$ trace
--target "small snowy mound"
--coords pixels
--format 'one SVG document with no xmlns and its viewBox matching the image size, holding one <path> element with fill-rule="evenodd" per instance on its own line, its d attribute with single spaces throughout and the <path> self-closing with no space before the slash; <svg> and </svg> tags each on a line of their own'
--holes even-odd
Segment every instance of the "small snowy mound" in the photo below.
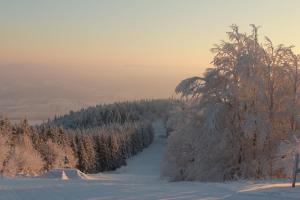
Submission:
<svg viewBox="0 0 300 200">
<path fill-rule="evenodd" d="M 39 177 L 42 178 L 60 179 L 63 180 L 71 180 L 75 179 L 80 180 L 89 180 L 93 179 L 93 178 L 85 174 L 79 170 L 77 169 L 71 169 L 65 168 L 67 169 L 60 168 L 62 169 L 58 168 L 60 169 L 53 169 L 47 172 L 41 176 Z"/>
</svg>

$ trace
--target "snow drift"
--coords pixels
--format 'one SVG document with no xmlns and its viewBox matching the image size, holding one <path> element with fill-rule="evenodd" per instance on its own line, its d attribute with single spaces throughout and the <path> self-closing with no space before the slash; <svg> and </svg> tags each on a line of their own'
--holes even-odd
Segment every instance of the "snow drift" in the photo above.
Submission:
<svg viewBox="0 0 300 200">
<path fill-rule="evenodd" d="M 89 176 L 77 169 L 70 168 L 70 169 L 59 168 L 57 169 L 53 169 L 47 172 L 40 176 L 40 178 L 58 179 L 65 180 L 89 180 L 93 179 L 93 178 Z"/>
</svg>

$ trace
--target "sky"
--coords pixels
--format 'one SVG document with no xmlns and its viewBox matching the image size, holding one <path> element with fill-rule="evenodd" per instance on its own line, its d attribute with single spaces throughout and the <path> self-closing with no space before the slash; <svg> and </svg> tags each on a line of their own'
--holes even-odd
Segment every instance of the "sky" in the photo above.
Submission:
<svg viewBox="0 0 300 200">
<path fill-rule="evenodd" d="M 299 35 L 300 1 L 296 0 L 196 0 L 65 0 L 0 0 L 0 24 L 1 28 L 0 49 L 0 63 L 33 63 L 61 66 L 95 66 L 99 67 L 116 66 L 133 66 L 166 67 L 189 67 L 196 73 L 199 69 L 209 65 L 212 55 L 209 50 L 213 44 L 224 38 L 229 25 L 236 23 L 245 31 L 249 30 L 248 25 L 253 23 L 261 26 L 261 34 L 266 34 L 278 43 L 285 42 L 297 45 L 300 41 Z"/>
<path fill-rule="evenodd" d="M 214 44 L 226 38 L 226 32 L 233 23 L 239 25 L 243 32 L 250 31 L 249 24 L 261 25 L 259 34 L 261 39 L 266 35 L 272 39 L 275 44 L 295 45 L 298 52 L 300 45 L 300 29 L 299 25 L 300 13 L 300 0 L 151 0 L 8 0 L 0 0 L 0 69 L 5 70 L 4 76 L 8 79 L 5 84 L 0 80 L 3 89 L 11 81 L 17 82 L 19 88 L 31 81 L 30 75 L 37 71 L 44 75 L 41 81 L 46 81 L 48 85 L 61 83 L 61 87 L 65 87 L 65 76 L 74 76 L 74 85 L 68 85 L 68 90 L 76 88 L 80 83 L 82 91 L 92 85 L 97 92 L 103 96 L 102 92 L 94 85 L 105 85 L 107 91 L 112 88 L 111 92 L 115 91 L 121 99 L 128 99 L 148 97 L 166 97 L 173 94 L 174 88 L 179 81 L 189 76 L 200 75 L 210 65 L 213 55 L 210 51 Z M 13 79 L 12 71 L 18 74 L 20 68 L 29 74 L 27 79 Z M 122 87 L 122 90 L 114 90 Z M 10 77 L 5 76 L 10 73 Z"/>
</svg>

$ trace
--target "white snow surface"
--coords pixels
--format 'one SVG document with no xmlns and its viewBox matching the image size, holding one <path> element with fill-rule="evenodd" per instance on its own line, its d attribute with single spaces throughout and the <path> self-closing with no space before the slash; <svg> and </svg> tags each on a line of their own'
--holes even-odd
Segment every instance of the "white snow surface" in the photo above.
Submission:
<svg viewBox="0 0 300 200">
<path fill-rule="evenodd" d="M 67 180 L 74 179 L 91 180 L 94 180 L 94 177 L 89 176 L 77 169 L 67 168 L 66 169 L 60 168 L 56 168 L 58 169 L 54 169 L 50 170 L 39 177 L 39 178 L 50 179 L 52 178 L 53 179 Z"/>
<path fill-rule="evenodd" d="M 154 123 L 156 135 L 154 142 L 151 146 L 136 156 L 128 160 L 128 165 L 121 168 L 117 171 L 94 175 L 85 175 L 85 178 L 77 178 L 79 171 L 72 169 L 64 171 L 66 176 L 68 176 L 68 180 L 63 180 L 60 178 L 42 177 L 36 178 L 0 178 L 0 200 L 92 200 L 111 200 L 115 199 L 130 200 L 154 200 L 158 199 L 163 200 L 187 199 L 204 200 L 217 200 L 221 199 L 232 200 L 253 200 L 278 199 L 293 200 L 300 199 L 300 184 L 295 188 L 291 188 L 291 184 L 289 180 L 251 181 L 242 181 L 223 183 L 178 182 L 169 182 L 160 179 L 160 167 L 165 144 L 165 130 L 161 121 Z"/>
</svg>

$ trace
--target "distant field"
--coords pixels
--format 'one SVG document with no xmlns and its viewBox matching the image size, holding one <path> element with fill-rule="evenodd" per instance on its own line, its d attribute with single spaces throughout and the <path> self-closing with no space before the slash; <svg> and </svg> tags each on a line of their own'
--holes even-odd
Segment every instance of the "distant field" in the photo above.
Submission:
<svg viewBox="0 0 300 200">
<path fill-rule="evenodd" d="M 88 70 L 83 73 L 76 72 L 76 70 L 61 70 L 59 67 L 47 68 L 40 66 L 0 65 L 1 70 L 0 77 L 0 115 L 3 115 L 13 120 L 26 117 L 30 120 L 46 120 L 58 114 L 63 114 L 67 113 L 71 110 L 77 110 L 83 107 L 103 103 L 109 103 L 117 101 L 134 100 L 148 98 L 166 98 L 172 95 L 175 87 L 182 78 L 187 76 L 185 73 L 177 74 L 158 73 L 145 67 L 120 67 L 114 70 L 106 68 L 96 72 Z M 130 71 L 130 77 L 123 75 L 124 73 Z M 172 76 L 172 80 L 167 78 Z M 162 69 L 164 72 L 168 69 Z"/>
<path fill-rule="evenodd" d="M 77 110 L 81 108 L 92 104 L 93 103 L 87 104 L 88 103 L 75 102 L 70 99 L 50 99 L 45 100 L 40 99 L 34 100 L 12 100 L 8 104 L 1 99 L 0 102 L 0 115 L 8 118 L 14 122 L 19 122 L 22 118 L 27 118 L 31 124 L 36 124 L 47 120 L 54 117 L 56 115 L 61 115 L 67 113 L 71 110 Z"/>
</svg>

